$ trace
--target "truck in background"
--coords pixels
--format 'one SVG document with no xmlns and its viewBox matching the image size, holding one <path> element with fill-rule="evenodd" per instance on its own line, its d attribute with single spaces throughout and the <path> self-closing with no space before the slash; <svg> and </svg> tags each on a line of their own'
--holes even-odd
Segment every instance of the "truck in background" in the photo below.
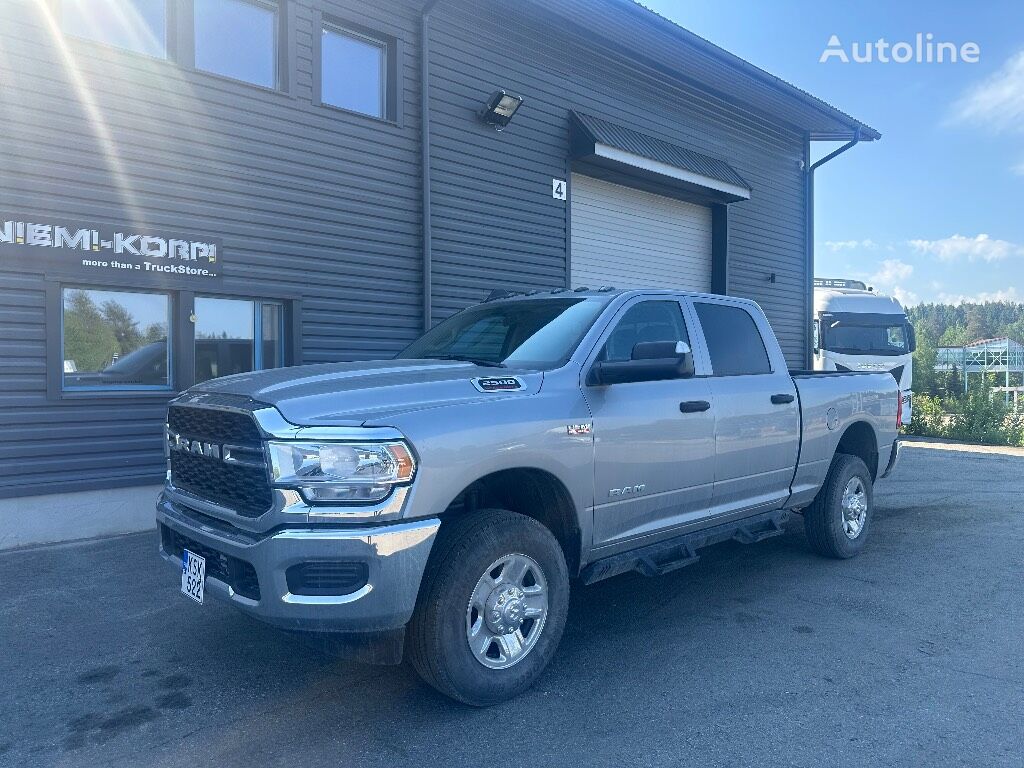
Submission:
<svg viewBox="0 0 1024 768">
<path fill-rule="evenodd" d="M 912 416 L 912 354 L 916 347 L 915 333 L 900 302 L 895 298 L 877 293 L 863 282 L 855 280 L 814 278 L 813 353 L 813 369 L 820 371 L 889 371 L 898 383 L 902 396 L 902 423 L 909 423 Z"/>
</svg>

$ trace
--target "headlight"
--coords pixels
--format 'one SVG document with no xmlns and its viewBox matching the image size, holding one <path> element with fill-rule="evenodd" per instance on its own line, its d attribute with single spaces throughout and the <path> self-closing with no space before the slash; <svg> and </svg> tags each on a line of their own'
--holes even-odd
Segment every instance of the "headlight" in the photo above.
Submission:
<svg viewBox="0 0 1024 768">
<path fill-rule="evenodd" d="M 299 489 L 310 503 L 376 502 L 384 499 L 395 485 L 411 482 L 415 472 L 415 462 L 407 446 L 401 442 L 358 444 L 333 442 L 315 443 L 273 441 L 268 444 L 274 483 Z"/>
</svg>

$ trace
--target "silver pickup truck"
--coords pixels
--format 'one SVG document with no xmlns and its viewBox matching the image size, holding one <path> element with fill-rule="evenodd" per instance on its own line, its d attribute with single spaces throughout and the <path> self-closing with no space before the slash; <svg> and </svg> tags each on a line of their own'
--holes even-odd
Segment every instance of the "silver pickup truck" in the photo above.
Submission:
<svg viewBox="0 0 1024 768">
<path fill-rule="evenodd" d="M 182 592 L 198 602 L 211 595 L 281 628 L 314 632 L 364 659 L 395 663 L 406 653 L 426 683 L 472 706 L 492 704 L 519 694 L 537 679 L 555 651 L 565 626 L 570 582 L 589 583 L 629 571 L 658 575 L 695 561 L 700 547 L 730 539 L 751 543 L 781 533 L 788 514 L 802 513 L 810 546 L 826 556 L 844 558 L 858 554 L 870 533 L 873 483 L 894 469 L 901 397 L 890 373 L 790 373 L 774 334 L 757 304 L 738 298 L 667 291 L 603 289 L 550 292 L 492 300 L 466 309 L 431 330 L 391 361 L 315 365 L 231 376 L 199 384 L 171 402 L 167 420 L 169 472 L 157 509 L 161 553 L 181 570 Z"/>
</svg>

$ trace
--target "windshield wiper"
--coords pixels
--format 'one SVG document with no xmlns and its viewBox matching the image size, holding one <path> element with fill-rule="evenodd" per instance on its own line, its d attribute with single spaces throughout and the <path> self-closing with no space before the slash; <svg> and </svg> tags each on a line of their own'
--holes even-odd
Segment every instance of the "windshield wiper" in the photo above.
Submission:
<svg viewBox="0 0 1024 768">
<path fill-rule="evenodd" d="M 439 355 L 432 358 L 434 359 L 459 361 L 472 363 L 479 366 L 485 367 L 506 368 L 507 366 L 500 362 L 486 360 L 466 355 Z"/>
</svg>

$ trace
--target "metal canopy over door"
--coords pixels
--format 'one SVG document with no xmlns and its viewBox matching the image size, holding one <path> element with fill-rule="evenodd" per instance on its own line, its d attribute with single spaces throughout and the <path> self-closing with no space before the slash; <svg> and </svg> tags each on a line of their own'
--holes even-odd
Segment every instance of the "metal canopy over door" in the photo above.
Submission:
<svg viewBox="0 0 1024 768">
<path fill-rule="evenodd" d="M 712 208 L 638 190 L 579 174 L 572 174 L 571 194 L 571 283 L 573 287 L 586 286 L 594 288 L 602 286 L 666 288 L 710 292 L 712 269 Z"/>
</svg>

